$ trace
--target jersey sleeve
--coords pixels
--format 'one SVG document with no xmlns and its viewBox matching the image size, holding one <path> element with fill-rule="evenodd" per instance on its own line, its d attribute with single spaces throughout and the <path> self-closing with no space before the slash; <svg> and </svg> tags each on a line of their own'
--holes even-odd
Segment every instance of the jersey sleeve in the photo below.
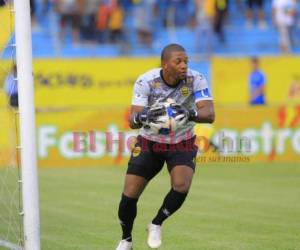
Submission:
<svg viewBox="0 0 300 250">
<path fill-rule="evenodd" d="M 131 104 L 133 105 L 142 106 L 147 106 L 148 104 L 148 97 L 150 93 L 150 88 L 148 84 L 142 77 L 138 78 L 134 85 L 132 100 Z"/>
<path fill-rule="evenodd" d="M 213 99 L 210 92 L 208 85 L 208 83 L 205 77 L 199 73 L 198 73 L 193 77 L 195 77 L 193 89 L 194 93 L 193 92 L 194 96 L 195 102 L 198 102 L 204 100 L 211 100 Z"/>
</svg>

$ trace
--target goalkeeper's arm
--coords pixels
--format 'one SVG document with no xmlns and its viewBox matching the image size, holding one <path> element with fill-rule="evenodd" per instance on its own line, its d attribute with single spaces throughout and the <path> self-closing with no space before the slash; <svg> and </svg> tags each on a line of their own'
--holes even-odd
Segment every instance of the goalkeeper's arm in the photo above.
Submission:
<svg viewBox="0 0 300 250">
<path fill-rule="evenodd" d="M 200 123 L 213 123 L 215 119 L 215 115 L 213 101 L 209 100 L 201 100 L 203 101 L 198 101 L 196 104 L 196 109 L 194 110 L 189 110 L 189 115 L 188 119 L 195 122 Z"/>
</svg>

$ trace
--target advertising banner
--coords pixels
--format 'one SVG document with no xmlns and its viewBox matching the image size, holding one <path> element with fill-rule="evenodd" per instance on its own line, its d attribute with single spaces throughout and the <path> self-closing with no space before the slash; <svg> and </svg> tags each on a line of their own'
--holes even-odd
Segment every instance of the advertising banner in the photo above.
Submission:
<svg viewBox="0 0 300 250">
<path fill-rule="evenodd" d="M 34 60 L 34 75 L 36 98 L 36 103 L 37 107 L 41 108 L 84 107 L 104 105 L 120 105 L 122 106 L 130 104 L 132 93 L 132 88 L 139 75 L 154 67 L 159 67 L 159 58 L 111 58 L 109 59 L 84 59 Z"/>
<path fill-rule="evenodd" d="M 2 6 L 0 9 L 1 30 L 0 35 L 0 53 L 1 53 L 7 44 L 8 40 L 10 39 L 11 33 L 12 32 L 13 32 L 14 23 L 14 19 L 12 15 L 11 10 L 12 6 Z"/>
<path fill-rule="evenodd" d="M 35 59 L 33 63 L 35 91 L 35 99 L 36 107 L 41 109 L 76 108 L 104 105 L 117 105 L 122 106 L 130 104 L 132 93 L 132 88 L 139 75 L 155 67 L 159 67 L 160 63 L 158 58 L 127 58 L 90 59 Z M 6 76 L 9 74 L 13 62 L 6 60 L 0 60 L 0 87 L 3 87 Z M 4 98 L 0 96 L 0 105 L 4 103 Z M 0 95 L 4 94 L 0 92 Z"/>
<path fill-rule="evenodd" d="M 245 105 L 249 103 L 249 89 L 248 80 L 251 69 L 251 58 L 230 58 L 214 57 L 211 66 L 213 93 L 216 103 L 222 105 L 238 105 L 243 104 Z M 280 57 L 260 57 L 260 70 L 264 73 L 266 80 L 265 90 L 266 98 L 267 105 L 281 105 L 282 103 L 293 104 L 300 104 L 300 58 L 291 56 L 284 56 Z"/>
<path fill-rule="evenodd" d="M 138 130 L 133 130 L 128 127 L 127 121 L 129 108 L 112 108 L 108 109 L 100 107 L 96 109 L 83 109 L 59 111 L 37 111 L 37 139 L 39 163 L 39 167 L 79 167 L 124 166 L 127 162 L 133 147 Z M 277 107 L 240 107 L 232 108 L 216 107 L 216 121 L 214 125 L 196 125 L 197 143 L 201 145 L 199 152 L 200 162 L 220 162 L 219 158 L 207 158 L 203 161 L 203 156 L 207 156 L 208 142 L 216 146 L 213 156 L 238 156 L 250 163 L 255 162 L 300 162 L 300 106 L 279 106 Z M 3 117 L 1 113 L 1 150 L 0 165 L 9 164 L 9 161 L 14 154 L 14 149 L 12 141 L 7 139 L 7 133 L 13 134 L 13 124 L 8 124 L 10 114 L 6 113 Z"/>
<path fill-rule="evenodd" d="M 250 157 L 251 162 L 300 162 L 300 106 L 288 106 L 284 105 L 275 107 L 232 107 L 223 107 L 217 108 L 217 117 L 215 125 L 216 131 L 213 139 L 216 144 L 220 147 L 221 151 L 228 155 L 242 154 Z"/>
<path fill-rule="evenodd" d="M 128 58 L 112 59 L 38 60 L 34 61 L 34 73 L 35 85 L 38 157 L 40 167 L 59 167 L 122 166 L 126 164 L 131 152 L 137 131 L 129 128 L 127 122 L 132 91 L 132 87 L 138 75 L 160 63 L 158 59 Z M 238 156 L 247 157 L 249 162 L 300 162 L 300 104 L 294 104 L 292 96 L 297 97 L 297 81 L 292 84 L 294 92 L 290 88 L 288 83 L 292 76 L 297 76 L 298 69 L 296 65 L 299 59 L 291 57 L 284 57 L 278 60 L 289 65 L 289 70 L 281 69 L 277 61 L 270 58 L 262 58 L 262 68 L 268 73 L 267 94 L 268 105 L 257 107 L 247 105 L 247 76 L 249 69 L 249 59 L 229 59 L 215 58 L 213 64 L 213 80 L 214 100 L 216 104 L 216 120 L 213 126 L 209 125 L 196 125 L 197 142 L 200 148 L 199 157 L 206 156 L 212 151 L 214 156 Z M 16 153 L 15 113 L 7 107 L 7 98 L 4 93 L 0 91 L 0 166 L 11 165 Z M 206 157 L 205 161 L 214 162 L 214 158 L 210 159 Z M 287 72 L 293 72 L 289 78 Z M 288 103 L 283 105 L 274 103 Z M 213 145 L 213 149 L 207 147 Z"/>
</svg>

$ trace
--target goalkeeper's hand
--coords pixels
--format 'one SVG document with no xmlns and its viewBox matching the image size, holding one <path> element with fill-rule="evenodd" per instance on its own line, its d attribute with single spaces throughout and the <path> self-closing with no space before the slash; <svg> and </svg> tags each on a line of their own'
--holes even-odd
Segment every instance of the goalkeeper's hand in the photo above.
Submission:
<svg viewBox="0 0 300 250">
<path fill-rule="evenodd" d="M 156 106 L 152 107 L 146 107 L 140 112 L 135 114 L 133 120 L 134 123 L 141 126 L 147 125 L 148 123 L 153 122 L 155 123 L 158 117 L 161 116 L 166 112 L 164 107 L 162 106 Z"/>
<path fill-rule="evenodd" d="M 195 109 L 191 109 L 189 110 L 183 106 L 179 104 L 174 104 L 176 103 L 172 104 L 171 103 L 171 107 L 179 114 L 177 115 L 176 115 L 175 119 L 179 126 L 183 125 L 188 121 L 196 121 L 198 115 L 196 110 Z"/>
</svg>

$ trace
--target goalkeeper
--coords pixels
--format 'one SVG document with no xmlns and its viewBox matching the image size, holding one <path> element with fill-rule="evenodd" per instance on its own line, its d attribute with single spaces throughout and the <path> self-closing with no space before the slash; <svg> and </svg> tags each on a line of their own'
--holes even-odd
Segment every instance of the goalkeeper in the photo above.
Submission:
<svg viewBox="0 0 300 250">
<path fill-rule="evenodd" d="M 212 123 L 214 119 L 214 110 L 212 98 L 205 77 L 198 72 L 188 68 L 188 57 L 183 47 L 177 44 L 170 44 L 163 49 L 161 55 L 161 68 L 152 69 L 139 77 L 134 86 L 133 96 L 129 122 L 132 129 L 141 129 L 130 158 L 126 175 L 124 188 L 119 206 L 118 214 L 123 234 L 117 250 L 132 250 L 132 230 L 137 211 L 137 203 L 140 196 L 149 181 L 159 173 L 165 162 L 170 173 L 171 187 L 156 215 L 148 226 L 148 238 L 147 243 L 150 248 L 158 248 L 161 244 L 161 228 L 164 221 L 181 207 L 189 191 L 194 173 L 197 148 L 194 144 L 195 138 L 193 131 L 194 123 Z M 164 115 L 165 108 L 157 106 L 152 108 L 155 103 L 163 102 L 171 98 L 176 103 L 173 107 L 177 114 L 177 128 L 175 132 L 170 134 L 154 132 L 151 128 L 159 126 L 157 117 Z"/>
</svg>

